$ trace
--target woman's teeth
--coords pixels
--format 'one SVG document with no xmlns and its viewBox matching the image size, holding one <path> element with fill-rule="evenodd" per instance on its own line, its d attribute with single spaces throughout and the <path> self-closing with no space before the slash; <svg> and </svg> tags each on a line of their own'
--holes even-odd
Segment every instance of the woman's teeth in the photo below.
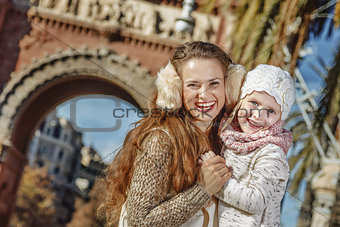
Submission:
<svg viewBox="0 0 340 227">
<path fill-rule="evenodd" d="M 215 101 L 212 101 L 208 102 L 196 103 L 196 106 L 200 109 L 204 110 L 208 110 L 213 107 L 213 106 L 215 103 Z"/>
</svg>

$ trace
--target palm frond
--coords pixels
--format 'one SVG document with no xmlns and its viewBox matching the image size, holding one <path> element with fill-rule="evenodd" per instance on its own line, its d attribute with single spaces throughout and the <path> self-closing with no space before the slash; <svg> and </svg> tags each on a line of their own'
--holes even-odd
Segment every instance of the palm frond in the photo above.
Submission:
<svg viewBox="0 0 340 227">
<path fill-rule="evenodd" d="M 296 172 L 293 179 L 290 181 L 289 186 L 289 191 L 296 195 L 300 185 L 302 181 L 305 177 L 307 173 L 311 169 L 313 162 L 315 152 L 314 149 L 313 142 L 310 138 L 304 143 L 304 147 L 298 155 L 289 159 L 289 164 L 291 169 L 293 169 L 299 161 L 300 165 L 297 168 Z"/>
<path fill-rule="evenodd" d="M 339 27 L 340 23 L 340 2 L 338 2 L 335 7 L 334 14 L 334 23 L 336 27 Z"/>
<path fill-rule="evenodd" d="M 256 41 L 255 46 L 256 47 L 262 46 L 265 42 L 265 40 L 266 36 L 268 41 L 268 36 L 272 36 L 276 33 L 272 33 L 274 28 L 272 27 L 273 21 L 274 21 L 276 16 L 280 14 L 280 6 L 281 0 L 276 0 L 278 1 L 271 1 L 269 7 L 268 5 L 269 10 L 266 11 L 264 17 L 266 18 L 265 22 L 264 20 L 260 21 L 262 22 L 260 26 L 260 33 Z M 260 52 L 261 48 L 255 48 L 255 50 L 252 57 L 255 59 Z M 266 61 L 261 62 L 265 64 Z"/>
<path fill-rule="evenodd" d="M 244 50 L 247 45 L 247 41 L 249 40 L 252 33 L 251 32 L 253 29 L 258 23 L 258 14 L 261 3 L 262 0 L 254 0 L 244 6 L 248 8 L 245 11 L 243 15 L 238 15 L 238 19 L 240 22 L 237 28 L 235 25 L 235 28 L 236 32 L 234 32 L 233 41 L 233 46 L 232 51 L 235 53 L 233 54 L 238 63 L 245 64 L 241 60 Z"/>
<path fill-rule="evenodd" d="M 199 11 L 205 13 L 211 13 L 214 9 L 216 4 L 216 0 L 203 0 L 205 1 L 200 1 L 200 4 Z"/>
<path fill-rule="evenodd" d="M 329 71 L 328 76 L 326 79 L 326 86 L 323 92 L 323 96 L 320 102 L 320 106 L 317 112 L 316 117 L 316 127 L 320 130 L 326 120 L 330 125 L 334 125 L 334 121 L 337 117 L 337 115 L 340 111 L 340 76 L 339 78 L 340 72 L 340 47 L 335 57 L 335 64 Z"/>
</svg>

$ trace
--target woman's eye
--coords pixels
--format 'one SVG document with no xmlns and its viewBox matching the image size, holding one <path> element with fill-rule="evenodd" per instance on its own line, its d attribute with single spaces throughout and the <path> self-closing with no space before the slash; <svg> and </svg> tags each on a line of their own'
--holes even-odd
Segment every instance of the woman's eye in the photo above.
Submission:
<svg viewBox="0 0 340 227">
<path fill-rule="evenodd" d="M 212 87 L 216 87 L 221 83 L 217 81 L 213 82 L 211 82 L 210 85 Z"/>
<path fill-rule="evenodd" d="M 191 88 L 198 88 L 200 86 L 197 84 L 188 84 L 187 86 Z"/>
<path fill-rule="evenodd" d="M 256 106 L 258 105 L 258 103 L 254 101 L 251 101 L 251 105 L 252 104 Z"/>
<path fill-rule="evenodd" d="M 275 111 L 273 109 L 269 109 L 268 112 L 272 114 L 275 114 Z"/>
</svg>

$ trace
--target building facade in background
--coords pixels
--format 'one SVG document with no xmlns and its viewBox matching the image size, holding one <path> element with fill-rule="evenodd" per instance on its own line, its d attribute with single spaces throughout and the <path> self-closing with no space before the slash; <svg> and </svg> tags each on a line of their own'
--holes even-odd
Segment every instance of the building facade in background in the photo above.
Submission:
<svg viewBox="0 0 340 227">
<path fill-rule="evenodd" d="M 71 220 L 74 209 L 75 198 L 80 197 L 85 201 L 89 201 L 89 193 L 94 185 L 96 178 L 102 176 L 103 169 L 107 166 L 100 160 L 102 159 L 92 147 L 85 147 L 82 143 L 82 134 L 73 129 L 72 125 L 66 118 L 58 118 L 53 110 L 42 122 L 39 127 L 35 132 L 30 145 L 28 155 L 28 164 L 33 167 L 46 168 L 48 173 L 52 178 L 52 187 L 56 194 L 57 199 L 55 202 L 58 223 L 65 224 Z"/>
<path fill-rule="evenodd" d="M 80 190 L 80 194 L 82 198 L 85 202 L 89 200 L 89 193 L 93 187 L 95 183 L 98 178 L 104 177 L 104 169 L 105 169 L 107 165 L 103 162 L 102 161 L 102 157 L 90 146 L 91 147 L 87 147 L 83 146 L 81 150 L 81 166 L 76 175 L 75 183 L 79 190 Z"/>
<path fill-rule="evenodd" d="M 35 132 L 34 136 L 30 145 L 28 155 L 28 161 L 29 165 L 47 169 L 49 175 L 52 176 L 52 187 L 56 194 L 56 198 L 55 205 L 58 217 L 57 218 L 58 223 L 64 224 L 70 221 L 74 210 L 74 203 L 76 196 L 79 196 L 80 192 L 75 183 L 76 176 L 81 168 L 81 161 L 82 157 L 81 150 L 83 146 L 82 141 L 82 134 L 74 130 L 69 122 L 63 118 L 57 118 L 54 110 L 43 121 Z"/>
</svg>

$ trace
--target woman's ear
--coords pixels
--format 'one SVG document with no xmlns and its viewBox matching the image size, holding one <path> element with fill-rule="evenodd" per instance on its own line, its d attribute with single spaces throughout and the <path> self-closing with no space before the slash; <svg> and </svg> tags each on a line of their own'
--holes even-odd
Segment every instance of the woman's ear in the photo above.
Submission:
<svg viewBox="0 0 340 227">
<path fill-rule="evenodd" d="M 237 64 L 230 64 L 228 68 L 227 75 L 225 79 L 225 84 L 226 104 L 227 110 L 235 109 L 234 108 L 237 103 L 239 98 L 242 85 L 244 81 L 245 76 L 247 72 L 245 68 L 241 65 Z"/>
</svg>

